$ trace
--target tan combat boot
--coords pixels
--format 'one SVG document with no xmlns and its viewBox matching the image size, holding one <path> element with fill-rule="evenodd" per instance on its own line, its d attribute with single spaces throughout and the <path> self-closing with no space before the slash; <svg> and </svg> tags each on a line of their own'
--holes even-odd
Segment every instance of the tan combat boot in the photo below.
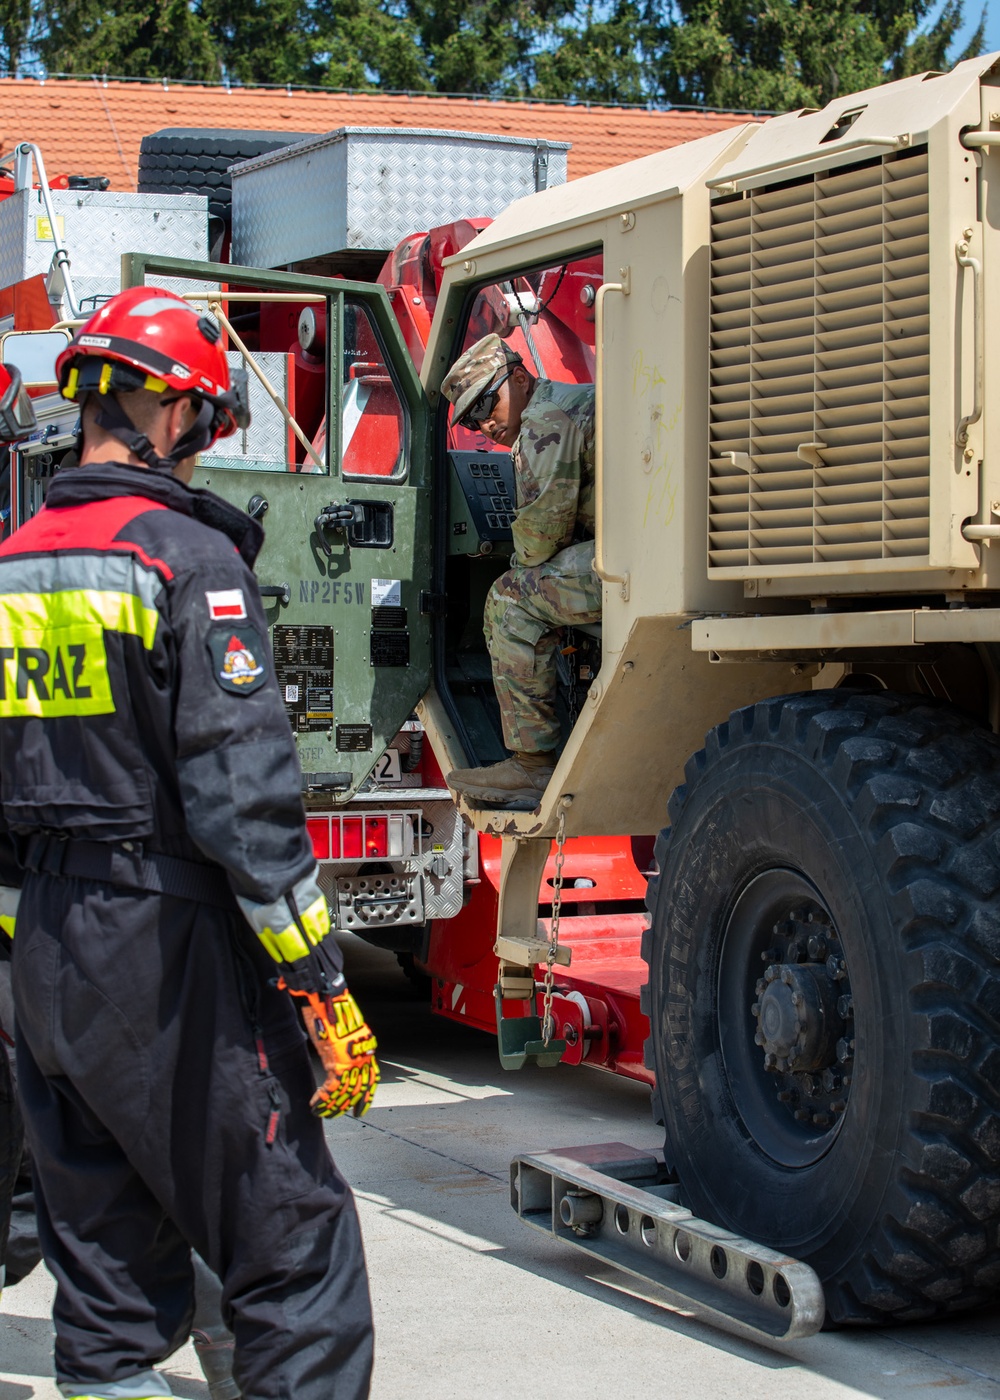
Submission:
<svg viewBox="0 0 1000 1400">
<path fill-rule="evenodd" d="M 521 754 L 517 753 L 497 764 L 471 769 L 456 769 L 447 775 L 446 781 L 449 788 L 475 806 L 496 806 L 502 808 L 531 810 L 538 805 L 555 768 L 555 754 L 550 752 Z"/>
</svg>

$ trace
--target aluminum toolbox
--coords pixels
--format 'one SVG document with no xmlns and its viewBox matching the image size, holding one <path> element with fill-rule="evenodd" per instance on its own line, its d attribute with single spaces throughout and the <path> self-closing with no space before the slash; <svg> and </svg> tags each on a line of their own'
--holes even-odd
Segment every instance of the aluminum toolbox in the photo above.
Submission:
<svg viewBox="0 0 1000 1400">
<path fill-rule="evenodd" d="M 245 266 L 279 267 L 348 250 L 388 251 L 408 234 L 470 216 L 492 217 L 520 196 L 566 181 L 567 143 L 444 130 L 345 127 L 231 167 L 233 199 L 232 259 Z"/>
<path fill-rule="evenodd" d="M 192 260 L 206 259 L 208 242 L 207 196 L 199 195 L 163 195 L 122 192 L 54 190 L 51 195 L 64 245 L 69 255 L 75 291 L 84 311 L 94 308 L 93 297 L 106 297 L 121 289 L 121 254 L 132 252 L 149 252 Z M 0 289 L 29 277 L 48 273 L 55 245 L 39 190 L 18 190 L 0 203 Z"/>
</svg>

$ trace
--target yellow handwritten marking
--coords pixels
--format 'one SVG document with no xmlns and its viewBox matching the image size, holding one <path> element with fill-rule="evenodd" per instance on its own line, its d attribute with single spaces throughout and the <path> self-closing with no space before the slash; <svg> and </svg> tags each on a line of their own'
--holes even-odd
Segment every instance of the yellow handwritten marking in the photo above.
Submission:
<svg viewBox="0 0 1000 1400">
<path fill-rule="evenodd" d="M 675 515 L 678 486 L 673 480 L 672 467 L 662 462 L 653 473 L 647 493 L 643 516 L 643 526 L 647 525 L 651 508 L 664 527 L 670 525 Z"/>
<path fill-rule="evenodd" d="M 633 394 L 641 396 L 647 393 L 658 385 L 667 383 L 656 364 L 650 365 L 646 363 L 644 352 L 640 349 L 635 352 L 632 361 L 633 378 L 632 382 Z"/>
<path fill-rule="evenodd" d="M 643 515 L 643 526 L 647 525 L 651 515 L 667 527 L 674 518 L 679 484 L 673 480 L 673 469 L 670 460 L 672 434 L 680 422 L 683 406 L 680 400 L 667 417 L 667 410 L 662 402 L 652 404 L 650 410 L 652 438 L 652 461 L 649 471 L 649 481 Z"/>
</svg>

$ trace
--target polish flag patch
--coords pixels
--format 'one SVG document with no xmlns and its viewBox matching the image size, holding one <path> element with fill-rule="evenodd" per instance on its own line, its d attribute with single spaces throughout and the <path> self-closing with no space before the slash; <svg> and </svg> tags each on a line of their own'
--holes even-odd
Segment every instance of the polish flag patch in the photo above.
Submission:
<svg viewBox="0 0 1000 1400">
<path fill-rule="evenodd" d="M 207 591 L 206 596 L 210 617 L 214 619 L 243 619 L 247 617 L 243 591 L 238 589 Z"/>
</svg>

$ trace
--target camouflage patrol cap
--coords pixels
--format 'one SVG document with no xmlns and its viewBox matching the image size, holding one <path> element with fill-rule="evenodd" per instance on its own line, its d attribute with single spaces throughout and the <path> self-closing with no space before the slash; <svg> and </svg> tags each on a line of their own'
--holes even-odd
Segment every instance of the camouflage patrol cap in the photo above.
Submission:
<svg viewBox="0 0 1000 1400">
<path fill-rule="evenodd" d="M 441 384 L 441 392 L 454 406 L 453 421 L 458 422 L 481 394 L 498 375 L 512 366 L 523 363 L 521 355 L 507 346 L 497 334 L 491 333 L 474 344 L 457 359 Z"/>
</svg>

